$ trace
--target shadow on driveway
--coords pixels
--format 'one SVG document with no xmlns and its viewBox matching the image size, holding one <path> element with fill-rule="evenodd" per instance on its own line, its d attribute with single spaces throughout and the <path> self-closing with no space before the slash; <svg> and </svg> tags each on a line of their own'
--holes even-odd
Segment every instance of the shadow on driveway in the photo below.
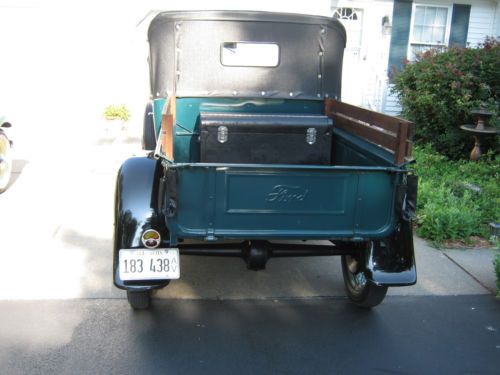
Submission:
<svg viewBox="0 0 500 375">
<path fill-rule="evenodd" d="M 318 374 L 420 374 L 497 373 L 500 365 L 500 303 L 491 296 L 392 297 L 372 311 L 358 309 L 342 298 L 330 298 L 272 301 L 257 300 L 245 301 L 170 300 L 158 301 L 150 311 L 133 312 L 123 300 L 90 300 L 23 302 L 0 302 L 0 331 L 5 332 L 3 325 L 17 323 L 21 330 L 33 329 L 38 341 L 29 339 L 30 335 L 11 335 L 1 341 L 0 367 L 3 373 L 53 373 L 64 374 L 87 373 L 126 374 Z M 51 326 L 58 339 L 54 340 L 46 326 Z M 36 333 L 45 332 L 45 336 Z"/>
</svg>

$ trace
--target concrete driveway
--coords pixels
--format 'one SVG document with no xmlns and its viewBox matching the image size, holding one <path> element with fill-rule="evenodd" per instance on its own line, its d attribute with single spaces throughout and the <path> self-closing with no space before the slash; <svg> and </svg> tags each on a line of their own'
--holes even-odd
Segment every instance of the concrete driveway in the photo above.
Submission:
<svg viewBox="0 0 500 375">
<path fill-rule="evenodd" d="M 75 144 L 40 154 L 23 153 L 22 147 L 18 152 L 14 166 L 14 174 L 11 188 L 0 197 L 0 255 L 3 260 L 0 264 L 0 299 L 124 298 L 125 294 L 113 286 L 111 277 L 113 206 L 115 175 L 122 161 L 130 156 L 142 154 L 140 147 L 140 123 L 136 120 L 121 131 L 111 134 L 104 131 L 102 124 L 92 128 Z M 182 256 L 181 279 L 155 294 L 157 298 L 199 299 L 298 298 L 334 296 L 344 296 L 339 257 L 271 259 L 265 272 L 249 272 L 241 259 Z M 424 241 L 415 238 L 419 282 L 416 286 L 390 289 L 389 295 L 464 295 L 492 293 L 495 289 L 491 250 L 453 251 L 442 252 L 428 247 Z"/>
<path fill-rule="evenodd" d="M 47 150 L 33 142 L 26 153 L 22 146 L 16 149 L 15 174 L 10 189 L 0 197 L 0 372 L 8 374 L 122 374 L 235 374 L 271 374 L 394 373 L 398 374 L 495 373 L 500 365 L 500 304 L 493 296 L 494 280 L 491 250 L 451 251 L 443 252 L 430 248 L 420 239 L 415 239 L 419 281 L 416 286 L 391 289 L 384 303 L 369 312 L 356 308 L 345 299 L 338 257 L 271 259 L 265 271 L 251 273 L 240 259 L 201 257 L 181 257 L 181 278 L 157 293 L 151 310 L 136 312 L 129 307 L 124 292 L 113 287 L 111 274 L 114 177 L 120 164 L 128 156 L 140 153 L 137 123 L 114 138 L 97 127 L 69 147 L 52 147 Z"/>
</svg>

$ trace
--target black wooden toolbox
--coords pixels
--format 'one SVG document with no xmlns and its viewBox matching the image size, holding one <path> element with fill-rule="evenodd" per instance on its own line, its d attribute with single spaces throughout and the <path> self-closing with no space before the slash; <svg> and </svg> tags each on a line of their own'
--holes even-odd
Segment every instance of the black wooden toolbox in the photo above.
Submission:
<svg viewBox="0 0 500 375">
<path fill-rule="evenodd" d="M 200 161 L 206 163 L 234 163 L 257 164 L 288 164 L 327 165 L 331 164 L 332 142 L 332 122 L 328 117 L 320 115 L 284 114 L 278 114 L 214 113 L 202 112 L 199 117 L 200 139 Z"/>
</svg>

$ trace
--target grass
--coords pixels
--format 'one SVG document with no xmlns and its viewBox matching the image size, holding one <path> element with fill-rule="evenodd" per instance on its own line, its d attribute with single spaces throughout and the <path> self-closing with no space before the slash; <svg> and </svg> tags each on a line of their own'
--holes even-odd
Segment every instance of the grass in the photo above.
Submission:
<svg viewBox="0 0 500 375">
<path fill-rule="evenodd" d="M 485 155 L 480 162 L 464 161 L 452 161 L 426 147 L 415 147 L 414 156 L 417 162 L 415 170 L 419 177 L 419 191 L 417 209 L 417 234 L 439 245 L 447 241 L 460 242 L 471 245 L 473 237 L 489 238 L 489 223 L 500 221 L 500 189 L 498 184 L 500 168 L 500 156 Z"/>
</svg>

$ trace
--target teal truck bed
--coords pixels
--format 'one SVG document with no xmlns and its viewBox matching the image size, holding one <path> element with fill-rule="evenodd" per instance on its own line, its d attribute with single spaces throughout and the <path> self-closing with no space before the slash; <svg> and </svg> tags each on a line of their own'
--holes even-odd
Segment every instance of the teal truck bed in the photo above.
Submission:
<svg viewBox="0 0 500 375">
<path fill-rule="evenodd" d="M 405 161 L 398 166 L 396 153 L 361 137 L 333 125 L 331 165 L 221 164 L 193 162 L 188 161 L 199 157 L 197 142 L 200 133 L 196 120 L 201 112 L 220 111 L 242 113 L 246 111 L 264 113 L 305 113 L 322 115 L 324 111 L 324 102 L 253 101 L 177 98 L 176 103 L 176 123 L 173 129 L 175 136 L 172 161 L 164 154 L 160 141 L 157 155 L 167 170 L 167 179 L 176 180 L 175 186 L 166 192 L 166 201 L 170 202 L 171 209 L 169 222 L 170 244 L 176 244 L 178 239 L 199 238 L 214 241 L 218 239 L 351 239 L 384 238 L 392 233 L 396 220 L 396 195 L 403 182 L 406 172 Z M 390 140 L 396 136 L 382 128 L 351 118 L 351 122 L 382 135 Z M 382 120 L 386 128 L 395 122 L 409 124 L 405 121 L 376 113 L 377 120 Z M 351 109 L 350 105 L 334 102 L 337 112 L 329 115 L 336 117 Z M 374 116 L 370 111 L 356 109 L 359 113 Z M 402 141 L 408 149 L 406 138 Z"/>
</svg>

